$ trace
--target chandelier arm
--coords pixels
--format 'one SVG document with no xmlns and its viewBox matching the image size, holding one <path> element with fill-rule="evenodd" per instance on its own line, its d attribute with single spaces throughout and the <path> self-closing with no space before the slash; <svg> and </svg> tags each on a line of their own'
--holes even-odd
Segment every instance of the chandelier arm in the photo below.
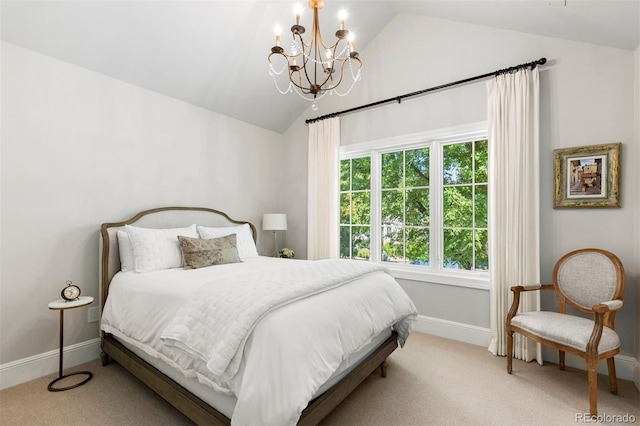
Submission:
<svg viewBox="0 0 640 426">
<path fill-rule="evenodd" d="M 297 88 L 304 94 L 306 95 L 313 94 L 311 90 L 311 84 L 308 78 L 305 73 L 305 79 L 306 77 L 308 84 L 309 82 L 309 87 L 305 87 L 303 84 L 303 75 L 299 70 L 295 71 L 290 72 L 290 83 Z M 299 83 L 294 80 L 293 76 L 293 72 L 296 72 L 298 77 Z M 303 67 L 302 70 L 306 71 L 306 67 Z"/>
<path fill-rule="evenodd" d="M 334 84 L 332 89 L 338 86 L 342 81 L 344 73 L 344 68 L 346 61 L 347 60 L 342 60 L 341 63 L 339 77 L 338 81 Z"/>
<path fill-rule="evenodd" d="M 330 91 L 335 89 L 341 82 L 343 77 L 343 73 L 344 61 L 343 61 L 340 67 L 339 78 L 337 82 L 335 82 L 333 76 L 333 72 L 329 73 L 327 77 L 322 84 L 321 87 L 324 87 L 330 79 L 332 84 L 328 87 L 321 89 L 324 91 Z M 335 60 L 334 63 L 335 65 Z"/>
<path fill-rule="evenodd" d="M 299 89 L 305 94 L 311 94 L 311 93 L 308 88 L 307 88 L 302 85 L 302 77 L 299 71 L 297 71 L 299 75 L 300 84 L 293 80 L 293 72 L 290 73 L 290 80 L 291 84 Z"/>
<path fill-rule="evenodd" d="M 288 61 L 285 55 L 281 53 L 273 52 L 268 56 L 269 63 L 270 62 L 273 66 L 272 57 L 274 55 L 280 55 L 284 57 L 286 58 L 284 59 Z"/>
<path fill-rule="evenodd" d="M 312 94 L 311 89 L 313 85 L 310 78 L 307 65 L 311 60 L 314 64 L 314 72 L 316 67 L 317 52 L 313 48 L 314 46 L 312 42 L 308 46 L 309 52 L 305 55 L 306 50 L 303 50 L 303 63 L 302 70 L 306 79 L 309 84 L 309 88 L 302 87 L 302 79 L 300 78 L 301 83 L 298 86 L 294 81 L 293 84 L 300 88 L 306 94 Z M 315 56 L 312 60 L 311 55 L 313 49 Z M 302 36 L 298 34 L 299 37 L 302 41 Z"/>
<path fill-rule="evenodd" d="M 296 35 L 297 35 L 300 40 L 300 43 L 302 47 L 302 65 L 301 69 L 304 73 L 305 77 L 309 83 L 309 86 L 311 86 L 311 80 L 307 71 L 307 65 L 311 57 L 310 53 L 313 46 L 314 33 L 315 27 L 313 27 L 311 33 L 311 38 L 308 45 L 303 41 L 302 34 L 293 34 L 294 40 Z M 302 84 L 302 75 L 298 69 L 298 72 L 300 76 L 300 85 L 291 79 L 292 83 L 306 94 L 310 94 L 310 88 L 305 88 Z M 309 53 L 307 53 L 307 49 L 309 49 Z"/>
<path fill-rule="evenodd" d="M 322 90 L 333 90 L 341 84 L 344 77 L 344 68 L 348 61 L 351 66 L 349 60 L 355 60 L 359 62 L 362 67 L 362 62 L 357 58 L 345 58 L 337 60 L 341 62 L 340 67 L 340 72 L 338 80 L 334 81 L 335 80 L 332 75 L 326 79 L 322 85 L 326 84 L 331 78 L 331 87 L 327 87 L 327 88 Z M 352 76 L 355 81 L 355 76 L 354 78 L 352 74 Z M 334 63 L 335 65 L 335 60 Z"/>
<path fill-rule="evenodd" d="M 353 81 L 351 87 L 343 94 L 338 93 L 336 89 L 341 83 L 344 77 L 344 68 L 348 62 L 351 69 L 353 66 L 351 62 L 354 60 L 359 62 L 361 68 L 361 61 L 357 58 L 347 58 L 341 60 L 340 72 L 338 82 L 331 82 L 333 83 L 331 87 L 326 88 L 326 90 L 332 90 L 336 92 L 339 96 L 343 96 L 345 94 L 349 93 L 357 81 L 359 81 L 360 77 L 359 72 L 359 68 L 357 74 L 353 76 L 353 69 L 351 72 Z"/>
<path fill-rule="evenodd" d="M 296 36 L 297 36 L 300 42 L 302 50 L 305 51 L 310 47 L 313 40 L 313 37 L 310 41 L 309 44 L 305 43 L 301 33 L 294 33 L 292 34 L 294 39 L 294 41 Z"/>
<path fill-rule="evenodd" d="M 294 76 L 293 75 L 294 71 L 291 71 L 290 74 L 290 80 L 292 84 L 296 87 L 300 88 L 302 91 L 304 88 L 302 85 L 302 79 L 299 71 L 295 71 L 297 74 L 300 82 L 299 84 L 294 80 Z"/>
<path fill-rule="evenodd" d="M 302 48 L 300 53 L 302 57 L 302 66 L 301 68 L 305 70 L 306 73 L 307 64 L 310 58 L 309 59 L 309 54 L 307 51 L 311 49 L 311 44 L 307 45 L 304 41 L 304 40 L 301 34 L 296 34 L 294 34 L 294 42 L 295 40 L 295 36 L 297 35 L 298 38 L 300 42 L 301 48 Z"/>
<path fill-rule="evenodd" d="M 339 82 L 334 86 L 333 91 L 339 96 L 344 96 L 350 92 L 353 88 L 356 82 L 359 81 L 360 77 L 359 76 L 359 71 L 358 74 L 355 76 L 352 75 L 353 79 L 352 83 L 348 89 L 343 93 L 341 93 L 337 90 L 337 86 L 341 83 L 343 76 L 341 72 L 341 77 Z M 343 65 L 344 67 L 344 62 Z"/>
<path fill-rule="evenodd" d="M 333 87 L 325 87 L 325 86 L 331 77 L 329 76 L 327 76 L 322 82 L 322 83 L 318 85 L 319 89 L 318 88 L 318 93 L 324 92 L 332 90 Z"/>
<path fill-rule="evenodd" d="M 359 58 L 355 57 L 356 58 L 350 58 L 351 74 L 353 79 L 355 80 L 357 76 L 358 80 L 360 76 L 360 70 L 362 67 L 362 63 Z M 353 74 L 353 66 L 351 61 L 357 61 L 359 64 L 358 70 L 356 75 Z"/>
</svg>

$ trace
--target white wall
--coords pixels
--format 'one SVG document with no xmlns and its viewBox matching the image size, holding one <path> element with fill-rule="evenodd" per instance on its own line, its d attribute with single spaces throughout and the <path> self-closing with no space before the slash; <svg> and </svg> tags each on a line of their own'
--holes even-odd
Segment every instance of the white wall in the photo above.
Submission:
<svg viewBox="0 0 640 426">
<path fill-rule="evenodd" d="M 47 309 L 47 303 L 58 298 L 66 280 L 71 280 L 81 287 L 83 295 L 98 297 L 98 231 L 101 223 L 126 219 L 143 209 L 171 205 L 205 206 L 225 211 L 232 217 L 251 221 L 259 227 L 262 213 L 279 209 L 278 200 L 272 196 L 279 191 L 282 139 L 280 135 L 6 43 L 2 43 L 1 248 L 0 317 L 0 365 L 58 349 L 58 314 Z M 65 346 L 98 338 L 98 323 L 87 324 L 87 309 L 76 309 L 65 314 Z M 260 249 L 267 238 L 260 234 L 258 241 Z"/>
<path fill-rule="evenodd" d="M 295 187 L 284 206 L 295 226 L 287 232 L 288 244 L 299 248 L 306 247 L 306 213 L 296 207 L 306 202 L 306 119 L 462 79 L 546 57 L 549 61 L 541 70 L 541 278 L 550 283 L 554 263 L 563 254 L 574 249 L 593 246 L 611 250 L 619 256 L 627 269 L 627 288 L 624 308 L 616 318 L 616 327 L 622 338 L 622 353 L 633 357 L 637 352 L 634 341 L 638 332 L 636 305 L 638 259 L 633 255 L 638 239 L 629 237 L 638 214 L 640 198 L 634 180 L 634 165 L 639 143 L 634 141 L 634 52 L 419 16 L 399 15 L 361 53 L 363 79 L 348 97 L 327 96 L 318 102 L 319 111 L 308 111 L 284 134 L 288 179 Z M 486 120 L 486 99 L 485 82 L 462 86 L 344 116 L 341 120 L 342 144 L 351 144 L 422 131 Z M 553 209 L 553 149 L 598 144 L 622 141 L 622 209 Z M 401 281 L 422 315 L 472 326 L 489 327 L 489 304 L 488 291 L 460 288 L 419 282 Z M 553 300 L 543 299 L 545 309 L 555 309 Z"/>
</svg>

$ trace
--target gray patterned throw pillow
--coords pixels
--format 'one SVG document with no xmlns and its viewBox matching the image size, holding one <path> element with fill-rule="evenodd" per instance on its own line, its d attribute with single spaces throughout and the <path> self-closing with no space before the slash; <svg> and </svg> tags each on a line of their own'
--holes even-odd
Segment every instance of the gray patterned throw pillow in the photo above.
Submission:
<svg viewBox="0 0 640 426">
<path fill-rule="evenodd" d="M 185 269 L 193 269 L 216 265 L 241 262 L 238 253 L 235 233 L 224 237 L 209 239 L 201 239 L 182 236 L 178 236 L 179 243 L 183 256 Z"/>
</svg>

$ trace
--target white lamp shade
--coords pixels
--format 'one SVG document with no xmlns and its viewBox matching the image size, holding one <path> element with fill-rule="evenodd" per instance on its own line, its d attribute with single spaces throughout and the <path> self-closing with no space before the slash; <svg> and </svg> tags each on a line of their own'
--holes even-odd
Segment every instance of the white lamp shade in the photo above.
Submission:
<svg viewBox="0 0 640 426">
<path fill-rule="evenodd" d="M 262 221 L 262 230 L 287 230 L 287 218 L 286 214 L 277 214 L 271 213 L 273 214 L 264 214 Z"/>
</svg>

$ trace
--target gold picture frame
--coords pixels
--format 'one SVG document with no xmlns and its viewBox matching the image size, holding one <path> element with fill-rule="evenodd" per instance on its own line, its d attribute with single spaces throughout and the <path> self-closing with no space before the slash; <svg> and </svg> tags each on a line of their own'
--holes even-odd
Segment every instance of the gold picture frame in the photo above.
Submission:
<svg viewBox="0 0 640 426">
<path fill-rule="evenodd" d="M 620 191 L 619 187 L 620 173 L 620 157 L 621 143 L 608 144 L 559 149 L 554 150 L 554 169 L 555 173 L 554 208 L 597 207 L 620 207 Z"/>
</svg>

